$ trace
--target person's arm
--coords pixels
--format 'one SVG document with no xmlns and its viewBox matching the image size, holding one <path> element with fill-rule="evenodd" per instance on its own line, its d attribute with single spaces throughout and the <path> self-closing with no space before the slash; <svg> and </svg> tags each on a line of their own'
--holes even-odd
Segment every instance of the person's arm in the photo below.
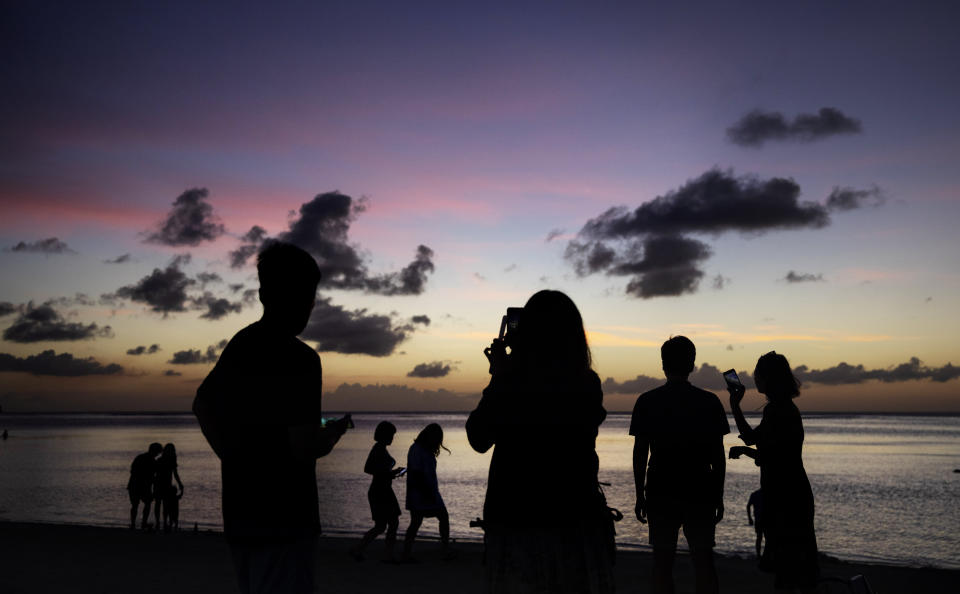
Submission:
<svg viewBox="0 0 960 594">
<path fill-rule="evenodd" d="M 719 523 L 722 519 L 724 514 L 723 493 L 725 476 L 726 458 L 726 453 L 722 442 L 722 438 L 720 438 L 717 445 L 712 450 L 714 454 L 711 463 L 711 476 L 713 484 L 712 488 L 715 505 L 715 515 L 714 519 L 715 523 Z"/>
<path fill-rule="evenodd" d="M 480 453 L 484 453 L 496 443 L 499 423 L 500 409 L 498 405 L 501 399 L 501 395 L 503 380 L 502 376 L 497 375 L 493 377 L 488 385 L 483 391 L 481 399 L 476 408 L 469 415 L 465 427 L 469 443 L 474 450 Z"/>
<path fill-rule="evenodd" d="M 751 513 L 751 509 L 754 505 L 754 500 L 751 498 L 748 502 L 746 508 L 748 519 L 748 525 L 753 525 L 754 521 L 753 517 Z"/>
<path fill-rule="evenodd" d="M 226 449 L 223 434 L 223 424 L 217 407 L 219 396 L 218 370 L 216 366 L 199 387 L 193 403 L 192 410 L 198 421 L 202 433 L 216 455 L 222 460 Z"/>
<path fill-rule="evenodd" d="M 646 523 L 646 505 L 644 489 L 645 485 L 646 467 L 648 458 L 649 442 L 647 436 L 637 434 L 635 438 L 633 452 L 633 466 L 635 482 L 636 498 L 635 512 L 638 520 L 642 523 Z"/>
<path fill-rule="evenodd" d="M 730 407 L 740 434 L 740 438 L 748 445 L 752 445 L 756 443 L 756 436 L 755 431 L 746 420 L 741 408 L 741 403 L 746 389 L 742 386 L 733 386 L 728 384 L 728 390 L 730 394 Z"/>
<path fill-rule="evenodd" d="M 348 421 L 345 417 L 328 423 L 323 427 L 318 423 L 313 423 L 297 425 L 288 428 L 288 442 L 291 450 L 295 457 L 302 459 L 315 459 L 325 456 L 331 452 L 338 441 L 346 433 Z"/>
</svg>

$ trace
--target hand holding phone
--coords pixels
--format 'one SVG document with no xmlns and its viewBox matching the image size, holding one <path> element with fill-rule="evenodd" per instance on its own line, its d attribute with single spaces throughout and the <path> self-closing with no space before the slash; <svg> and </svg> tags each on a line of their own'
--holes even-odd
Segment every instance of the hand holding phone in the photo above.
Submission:
<svg viewBox="0 0 960 594">
<path fill-rule="evenodd" d="M 730 399 L 731 405 L 739 405 L 743 398 L 745 392 L 745 388 L 734 369 L 731 369 L 723 372 L 723 376 L 730 394 Z"/>
</svg>

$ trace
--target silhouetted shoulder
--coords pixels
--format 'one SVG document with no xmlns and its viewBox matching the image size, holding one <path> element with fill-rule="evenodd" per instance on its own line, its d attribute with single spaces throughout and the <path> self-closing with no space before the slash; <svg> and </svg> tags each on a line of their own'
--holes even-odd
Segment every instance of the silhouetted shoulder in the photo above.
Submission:
<svg viewBox="0 0 960 594">
<path fill-rule="evenodd" d="M 708 430 L 712 433 L 716 432 L 722 435 L 729 433 L 729 424 L 720 399 L 713 393 L 695 386 L 687 382 L 669 382 L 642 394 L 638 397 L 633 410 L 629 434 L 634 436 L 648 434 L 682 420 L 686 425 L 695 419 L 700 426 L 706 425 Z"/>
</svg>

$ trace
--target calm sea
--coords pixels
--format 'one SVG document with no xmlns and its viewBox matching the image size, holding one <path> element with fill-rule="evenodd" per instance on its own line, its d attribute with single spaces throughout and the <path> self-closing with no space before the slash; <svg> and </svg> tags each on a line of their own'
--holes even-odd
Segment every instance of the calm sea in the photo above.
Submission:
<svg viewBox="0 0 960 594">
<path fill-rule="evenodd" d="M 816 498 L 816 531 L 821 550 L 840 559 L 960 568 L 960 475 L 953 470 L 960 467 L 960 416 L 854 415 L 807 415 L 804 460 Z M 187 488 L 181 504 L 182 527 L 220 528 L 219 467 L 191 415 L 88 415 L 5 415 L 0 418 L 0 428 L 9 430 L 10 439 L 0 442 L 0 519 L 9 520 L 123 526 L 128 522 L 129 505 L 125 488 L 132 459 L 153 441 L 176 443 L 180 474 Z M 479 541 L 482 533 L 467 526 L 470 519 L 481 515 L 489 458 L 471 451 L 464 432 L 465 414 L 356 414 L 356 428 L 347 434 L 332 454 L 318 461 L 321 514 L 325 534 L 360 534 L 372 525 L 366 500 L 368 477 L 361 472 L 377 422 L 390 419 L 399 429 L 390 451 L 401 465 L 417 432 L 429 422 L 441 423 L 451 455 L 441 452 L 437 468 L 441 490 L 449 510 L 454 538 Z M 627 435 L 629 415 L 612 413 L 602 426 L 598 442 L 601 480 L 612 484 L 606 489 L 609 503 L 625 512 L 626 518 L 618 524 L 618 542 L 625 547 L 646 547 L 647 530 L 633 516 L 632 438 Z M 754 534 L 744 511 L 749 494 L 759 486 L 759 470 L 746 459 L 728 462 L 725 495 L 726 517 L 718 527 L 717 550 L 745 555 L 752 553 Z M 436 522 L 427 519 L 421 534 L 436 535 Z M 401 479 L 394 484 L 402 504 L 405 485 Z M 739 443 L 734 436 L 728 436 L 726 447 Z M 523 503 L 536 510 L 536 500 Z M 401 518 L 401 532 L 409 517 Z"/>
</svg>

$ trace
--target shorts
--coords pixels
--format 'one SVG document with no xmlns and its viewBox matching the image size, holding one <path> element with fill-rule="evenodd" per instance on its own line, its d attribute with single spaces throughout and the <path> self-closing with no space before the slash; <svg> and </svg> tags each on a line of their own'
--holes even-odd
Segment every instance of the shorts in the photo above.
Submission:
<svg viewBox="0 0 960 594">
<path fill-rule="evenodd" d="M 649 525 L 649 541 L 654 549 L 676 550 L 679 532 L 681 526 L 690 549 L 695 550 L 712 549 L 715 545 L 715 507 L 710 504 L 677 500 L 661 500 L 647 503 L 647 513 Z"/>
<path fill-rule="evenodd" d="M 131 505 L 136 505 L 142 501 L 145 503 L 150 504 L 154 498 L 151 490 L 149 487 L 145 489 L 128 488 L 128 492 Z"/>
</svg>

